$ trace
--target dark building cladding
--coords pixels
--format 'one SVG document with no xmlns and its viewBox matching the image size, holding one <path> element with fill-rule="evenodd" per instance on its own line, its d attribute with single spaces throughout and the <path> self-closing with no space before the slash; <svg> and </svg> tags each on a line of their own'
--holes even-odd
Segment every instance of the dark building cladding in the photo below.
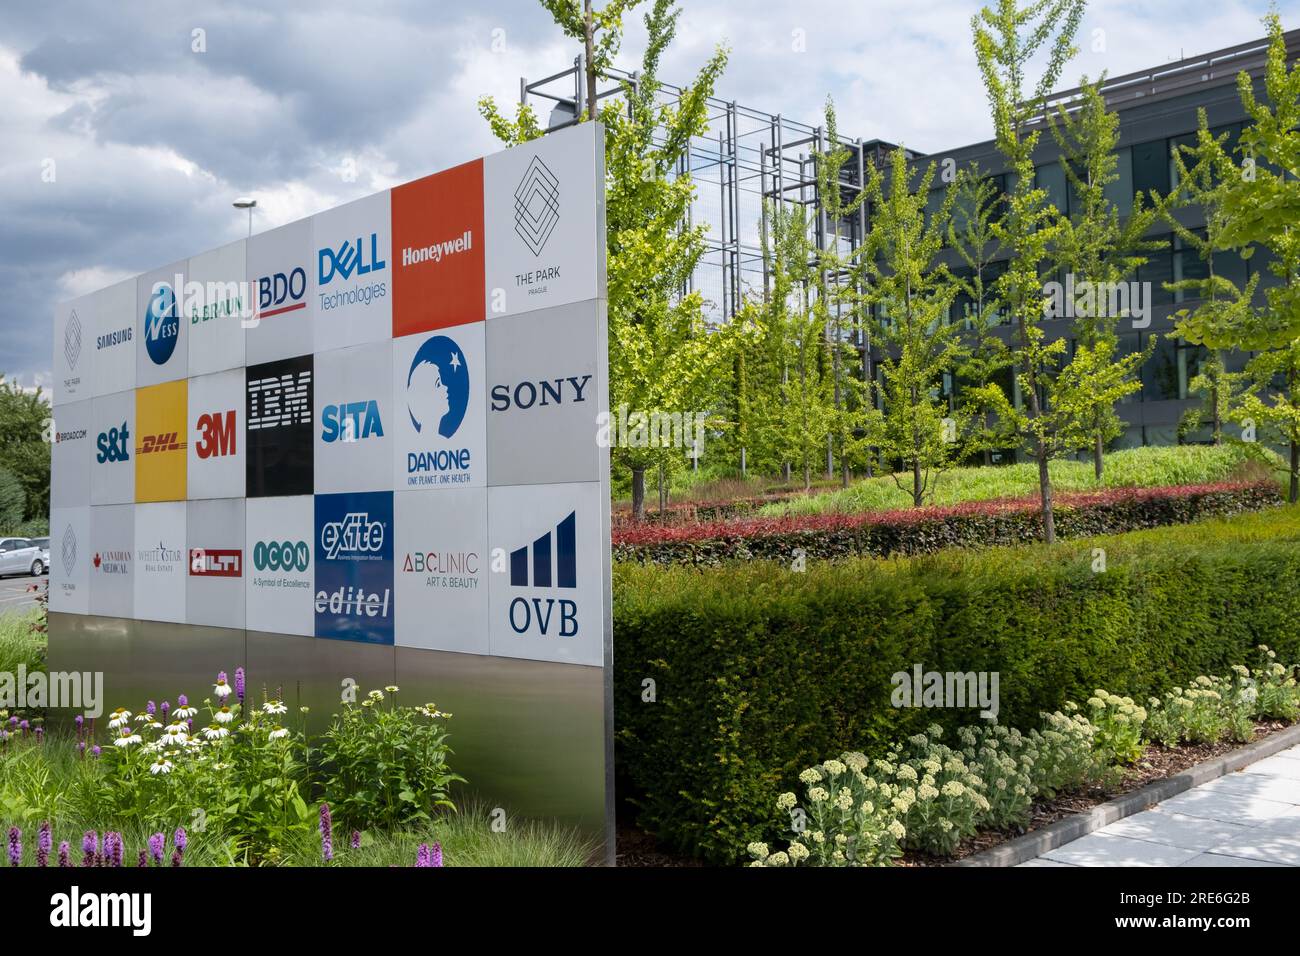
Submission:
<svg viewBox="0 0 1300 956">
<path fill-rule="evenodd" d="M 705 253 L 688 286 L 703 292 L 713 321 L 728 321 L 747 296 L 762 295 L 769 284 L 762 247 L 770 201 L 799 204 L 808 208 L 818 246 L 849 253 L 862 243 L 864 224 L 859 214 L 831 223 L 820 202 L 814 155 L 830 146 L 825 129 L 715 98 L 709 99 L 709 133 L 694 139 L 679 169 L 692 175 L 698 189 L 690 221 L 707 225 Z M 1205 109 L 1211 131 L 1228 134 L 1231 149 L 1246 119 L 1237 90 L 1238 73 L 1249 72 L 1259 93 L 1269 40 L 1261 39 L 1106 80 L 1102 93 L 1119 118 L 1118 178 L 1110 194 L 1125 214 L 1137 192 L 1167 193 L 1175 184 L 1174 149 L 1195 142 L 1199 110 Z M 1127 427 L 1111 448 L 1176 444 L 1180 417 L 1195 403 L 1187 389 L 1206 353 L 1171 336 L 1173 313 L 1195 302 L 1165 290 L 1162 283 L 1204 275 L 1199 253 L 1182 245 L 1166 223 L 1157 223 L 1148 235 L 1161 244 L 1131 278 L 1150 291 L 1150 324 L 1136 329 L 1129 320 L 1120 323 L 1120 347 L 1125 354 L 1143 349 L 1156 336 L 1155 349 L 1141 369 L 1141 389 L 1122 401 L 1119 412 Z M 572 123 L 574 99 L 581 95 L 581 57 L 569 69 L 531 84 L 521 80 L 522 101 L 550 101 L 552 129 Z M 992 140 L 946 151 L 907 154 L 921 167 L 931 161 L 959 169 L 973 163 L 1005 188 L 1005 165 Z M 1070 196 L 1058 146 L 1044 120 L 1036 156 L 1037 182 L 1059 209 L 1069 212 Z M 850 151 L 838 185 L 846 201 L 857 195 L 867 164 L 882 165 L 895 145 L 884 141 L 841 138 L 840 145 Z M 1260 271 L 1259 304 L 1264 287 L 1276 281 L 1266 270 L 1266 259 L 1259 251 L 1248 262 L 1235 253 L 1219 254 L 1215 271 L 1241 284 Z M 1046 320 L 1042 326 L 1049 340 L 1071 336 L 1070 318 Z M 1179 221 L 1191 229 L 1204 225 L 1204 217 L 1195 207 L 1178 210 Z M 1076 88 L 1051 95 L 1047 107 L 1070 106 L 1080 93 Z M 1300 58 L 1300 29 L 1286 33 L 1289 62 Z M 847 333 L 868 368 L 866 336 L 857 328 Z M 1229 353 L 1229 371 L 1243 369 L 1251 354 Z M 1001 384 L 1018 401 L 1015 377 L 1007 371 Z M 1184 436 L 1184 442 L 1208 441 L 1208 428 Z M 965 303 L 956 302 L 949 319 L 964 322 Z M 681 90 L 661 83 L 663 97 L 671 101 Z M 635 82 L 635 76 L 612 71 L 612 80 Z M 944 250 L 950 269 L 959 266 L 955 252 Z M 931 194 L 935 208 L 942 202 L 942 186 Z M 998 333 L 1009 340 L 1014 330 L 1007 324 Z M 618 95 L 617 83 L 599 94 Z M 841 115 L 841 129 L 852 120 Z"/>
</svg>

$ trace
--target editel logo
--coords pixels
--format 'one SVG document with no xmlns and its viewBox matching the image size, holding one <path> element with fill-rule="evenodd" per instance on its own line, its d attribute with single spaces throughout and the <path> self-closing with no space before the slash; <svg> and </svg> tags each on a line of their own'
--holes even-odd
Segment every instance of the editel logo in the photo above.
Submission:
<svg viewBox="0 0 1300 956">
<path fill-rule="evenodd" d="M 236 454 L 236 414 L 233 409 L 220 413 L 205 413 L 198 418 L 195 428 L 202 436 L 194 448 L 200 459 L 207 459 L 215 456 L 220 457 Z"/>
<path fill-rule="evenodd" d="M 376 399 L 350 403 L 326 405 L 322 411 L 322 440 L 329 444 L 336 441 L 353 442 L 373 437 L 383 437 L 384 431 Z"/>
<path fill-rule="evenodd" d="M 390 528 L 393 520 L 393 492 L 367 492 L 318 495 L 314 497 L 315 519 L 314 592 L 315 632 L 317 637 L 392 645 L 395 609 L 392 590 L 394 573 Z"/>
<path fill-rule="evenodd" d="M 554 563 L 552 548 L 553 535 L 548 531 L 530 544 L 511 551 L 509 561 L 510 586 L 517 588 L 548 589 L 552 588 L 577 589 L 576 552 L 576 512 L 572 512 L 557 524 L 554 534 Z M 516 633 L 524 634 L 535 628 L 543 637 L 553 632 L 560 637 L 574 637 L 578 634 L 577 603 L 570 599 L 514 597 L 509 606 L 509 624 Z"/>
<path fill-rule="evenodd" d="M 105 432 L 98 433 L 97 442 L 97 450 L 96 461 L 102 464 L 108 462 L 123 462 L 130 459 L 127 442 L 130 436 L 128 429 L 127 422 L 124 421 L 120 428 L 114 427 Z"/>
<path fill-rule="evenodd" d="M 242 551 L 234 549 L 215 549 L 191 548 L 190 553 L 189 572 L 191 576 L 228 577 L 240 577 L 242 573 Z"/>
<path fill-rule="evenodd" d="M 179 334 L 180 324 L 175 294 L 171 286 L 166 283 L 156 283 L 144 316 L 145 326 L 146 348 L 151 360 L 157 365 L 164 365 L 173 355 Z"/>
</svg>

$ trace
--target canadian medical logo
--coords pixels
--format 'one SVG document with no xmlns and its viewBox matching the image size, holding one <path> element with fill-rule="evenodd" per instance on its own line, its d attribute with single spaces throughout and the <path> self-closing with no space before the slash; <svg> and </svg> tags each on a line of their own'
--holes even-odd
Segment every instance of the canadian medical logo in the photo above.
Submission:
<svg viewBox="0 0 1300 956">
<path fill-rule="evenodd" d="M 132 556 L 130 551 L 120 550 L 106 550 L 95 553 L 92 563 L 95 570 L 102 574 L 113 575 L 129 574 Z"/>
<path fill-rule="evenodd" d="M 577 589 L 576 534 L 576 512 L 572 512 L 557 524 L 554 533 L 548 531 L 527 545 L 511 551 L 509 558 L 510 584 L 512 588 L 550 589 Z M 510 627 L 519 635 L 534 631 L 543 636 L 575 637 L 578 633 L 577 603 L 569 598 L 531 597 L 517 596 L 511 600 L 508 611 Z"/>
<path fill-rule="evenodd" d="M 542 160 L 535 156 L 531 161 L 515 191 L 514 198 L 514 211 L 515 231 L 535 256 L 540 254 L 559 220 L 559 181 Z"/>
<path fill-rule="evenodd" d="M 236 424 L 236 414 L 234 410 L 228 410 L 223 412 L 205 413 L 198 417 L 195 428 L 200 437 L 195 446 L 196 453 L 200 459 L 208 459 L 214 457 L 223 457 L 237 453 Z"/>
<path fill-rule="evenodd" d="M 123 462 L 130 459 L 127 442 L 130 437 L 127 422 L 124 421 L 120 427 L 113 427 L 97 435 L 97 448 L 96 461 L 101 464 L 115 462 Z"/>
<path fill-rule="evenodd" d="M 221 577 L 240 577 L 242 573 L 242 563 L 243 551 L 236 549 L 215 549 L 191 548 L 190 552 L 189 573 L 192 576 Z"/>
<path fill-rule="evenodd" d="M 175 295 L 171 286 L 166 283 L 159 283 L 155 286 L 145 313 L 145 339 L 147 351 L 155 365 L 164 365 L 172 357 L 179 336 L 180 322 Z"/>
</svg>

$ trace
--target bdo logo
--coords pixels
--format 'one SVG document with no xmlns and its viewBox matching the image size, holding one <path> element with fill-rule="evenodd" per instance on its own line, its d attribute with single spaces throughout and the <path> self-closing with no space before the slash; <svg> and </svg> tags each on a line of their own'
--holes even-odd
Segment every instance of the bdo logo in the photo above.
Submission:
<svg viewBox="0 0 1300 956">
<path fill-rule="evenodd" d="M 200 434 L 200 439 L 194 447 L 199 459 L 228 456 L 237 452 L 236 442 L 235 411 L 229 410 L 221 413 L 205 413 L 198 418 L 195 428 Z"/>
<path fill-rule="evenodd" d="M 257 283 L 258 305 L 258 318 L 267 318 L 305 308 L 306 272 L 302 267 L 294 267 L 289 274 L 277 273 L 259 278 Z"/>
<path fill-rule="evenodd" d="M 120 428 L 114 427 L 105 432 L 101 432 L 97 437 L 97 448 L 96 461 L 102 464 L 108 462 L 123 462 L 130 459 L 128 440 L 130 436 L 127 424 L 124 420 Z"/>
<path fill-rule="evenodd" d="M 179 334 L 180 322 L 176 299 L 172 287 L 166 283 L 158 283 L 154 289 L 145 314 L 145 338 L 147 351 L 152 361 L 158 365 L 164 365 L 173 355 Z"/>
<path fill-rule="evenodd" d="M 255 568 L 259 571 L 277 571 L 306 572 L 310 565 L 310 546 L 304 541 L 293 542 L 286 540 L 281 542 L 269 541 L 258 541 L 253 550 L 253 560 Z"/>
</svg>

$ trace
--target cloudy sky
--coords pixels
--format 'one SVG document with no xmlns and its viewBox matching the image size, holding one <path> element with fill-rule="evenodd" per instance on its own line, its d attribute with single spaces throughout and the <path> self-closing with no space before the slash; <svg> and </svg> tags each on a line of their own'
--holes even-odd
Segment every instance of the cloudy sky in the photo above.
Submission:
<svg viewBox="0 0 1300 956">
<path fill-rule="evenodd" d="M 432 0 L 186 3 L 179 0 L 47 1 L 5 5 L 0 48 L 0 372 L 29 386 L 49 384 L 52 311 L 57 302 L 244 235 L 248 224 L 230 201 L 245 193 L 258 199 L 253 228 L 260 231 L 496 149 L 474 105 L 484 93 L 512 103 L 521 77 L 541 77 L 565 67 L 577 52 L 535 0 Z M 836 99 L 842 134 L 900 142 L 925 153 L 989 138 L 988 122 L 969 37 L 969 21 L 981 0 L 685 0 L 678 40 L 660 69 L 665 81 L 686 80 L 719 42 L 731 47 L 731 62 L 717 93 L 742 104 L 814 123 L 828 92 Z M 1067 86 L 1085 74 L 1124 73 L 1258 38 L 1267 0 L 1093 0 L 1080 35 L 1081 54 L 1067 72 Z M 619 64 L 633 68 L 643 45 L 638 13 Z M 1278 4 L 1287 28 L 1300 27 L 1300 0 Z"/>
</svg>

